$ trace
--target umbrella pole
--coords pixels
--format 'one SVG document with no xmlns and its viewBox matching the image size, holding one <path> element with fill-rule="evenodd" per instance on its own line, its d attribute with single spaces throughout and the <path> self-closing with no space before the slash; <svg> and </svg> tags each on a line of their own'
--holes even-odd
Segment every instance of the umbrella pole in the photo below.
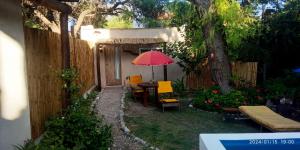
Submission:
<svg viewBox="0 0 300 150">
<path fill-rule="evenodd" d="M 152 82 L 154 82 L 154 76 L 153 65 L 152 68 Z"/>
</svg>

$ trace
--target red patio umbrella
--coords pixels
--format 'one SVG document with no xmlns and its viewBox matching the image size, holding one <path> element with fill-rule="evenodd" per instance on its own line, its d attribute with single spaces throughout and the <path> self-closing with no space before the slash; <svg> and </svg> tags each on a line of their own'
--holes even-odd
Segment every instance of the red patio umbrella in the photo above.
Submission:
<svg viewBox="0 0 300 150">
<path fill-rule="evenodd" d="M 171 58 L 167 56 L 163 53 L 158 51 L 152 50 L 151 51 L 145 52 L 141 54 L 132 61 L 132 64 L 136 65 L 151 66 L 152 66 L 152 80 L 154 80 L 154 77 L 153 66 L 166 65 L 170 64 L 174 62 Z"/>
</svg>

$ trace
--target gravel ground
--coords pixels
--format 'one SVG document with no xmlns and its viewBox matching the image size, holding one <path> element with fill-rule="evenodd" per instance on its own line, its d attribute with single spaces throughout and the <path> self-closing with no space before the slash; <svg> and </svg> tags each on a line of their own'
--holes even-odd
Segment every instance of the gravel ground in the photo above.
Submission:
<svg viewBox="0 0 300 150">
<path fill-rule="evenodd" d="M 104 90 L 100 96 L 100 97 L 96 102 L 96 111 L 99 116 L 103 116 L 105 122 L 112 125 L 112 132 L 114 141 L 113 142 L 112 150 L 139 150 L 143 149 L 143 146 L 124 134 L 121 130 L 120 131 L 121 127 L 119 120 L 119 112 L 121 108 L 120 106 L 121 104 L 120 100 L 122 95 L 123 91 L 122 87 L 108 87 L 104 89 Z"/>
</svg>

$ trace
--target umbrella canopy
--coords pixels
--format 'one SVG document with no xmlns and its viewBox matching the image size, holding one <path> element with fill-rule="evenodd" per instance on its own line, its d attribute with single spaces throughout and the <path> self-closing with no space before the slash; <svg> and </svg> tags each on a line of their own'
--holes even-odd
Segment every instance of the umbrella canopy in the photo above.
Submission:
<svg viewBox="0 0 300 150">
<path fill-rule="evenodd" d="M 170 64 L 174 62 L 173 59 L 172 59 L 164 54 L 164 53 L 157 51 L 150 50 L 152 51 L 145 52 L 141 54 L 132 61 L 132 64 L 138 65 L 151 66 L 152 66 L 152 81 L 154 81 L 154 77 L 153 66 L 166 65 Z"/>
<path fill-rule="evenodd" d="M 138 65 L 153 66 L 165 65 L 170 64 L 174 62 L 171 58 L 167 56 L 163 53 L 158 51 L 154 51 L 150 50 L 152 51 L 145 52 L 141 54 L 132 61 L 132 64 Z"/>
</svg>

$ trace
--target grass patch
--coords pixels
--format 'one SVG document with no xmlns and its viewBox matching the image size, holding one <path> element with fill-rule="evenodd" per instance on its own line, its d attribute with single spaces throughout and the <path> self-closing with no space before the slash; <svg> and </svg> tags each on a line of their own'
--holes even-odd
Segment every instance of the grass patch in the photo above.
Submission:
<svg viewBox="0 0 300 150">
<path fill-rule="evenodd" d="M 125 121 L 132 132 L 137 136 L 142 138 L 153 145 L 162 149 L 198 149 L 199 137 L 198 139 L 199 133 L 240 133 L 255 132 L 259 132 L 259 127 L 255 124 L 249 121 L 242 121 L 230 122 L 222 120 L 222 114 L 213 113 L 196 110 L 192 108 L 183 107 L 181 111 L 178 111 L 175 109 L 166 110 L 163 114 L 159 108 L 153 109 L 145 108 L 146 112 L 138 113 L 134 110 L 134 114 L 130 111 L 136 107 L 144 107 L 139 104 L 134 103 L 130 100 L 130 104 L 126 111 Z M 183 103 L 187 106 L 187 101 L 183 99 Z"/>
</svg>

